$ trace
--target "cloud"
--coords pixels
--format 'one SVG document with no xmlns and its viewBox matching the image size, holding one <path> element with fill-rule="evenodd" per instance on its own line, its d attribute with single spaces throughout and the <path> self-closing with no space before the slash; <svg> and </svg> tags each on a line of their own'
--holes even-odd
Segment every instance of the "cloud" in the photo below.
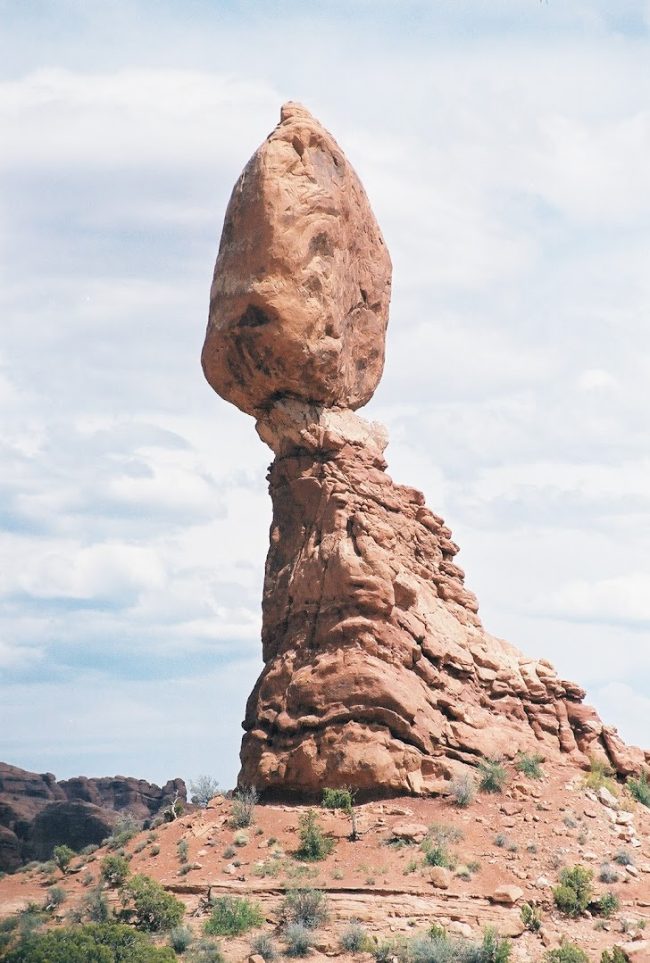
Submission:
<svg viewBox="0 0 650 963">
<path fill-rule="evenodd" d="M 68 3 L 43 11 L 35 32 L 31 2 L 12 12 L 12 43 L 0 37 L 0 127 L 3 137 L 0 257 L 3 351 L 0 368 L 1 584 L 5 602 L 0 620 L 1 714 L 12 721 L 12 761 L 65 774 L 123 769 L 162 779 L 213 758 L 223 785 L 233 776 L 243 704 L 258 667 L 261 587 L 271 511 L 264 476 L 270 458 L 248 418 L 220 401 L 203 382 L 198 360 L 221 221 L 234 179 L 289 97 L 303 99 L 334 132 L 364 181 L 395 261 L 394 292 L 385 377 L 366 414 L 390 424 L 389 468 L 396 481 L 421 485 L 433 510 L 443 510 L 460 544 L 470 587 L 479 593 L 486 626 L 601 693 L 608 681 L 637 688 L 647 681 L 648 508 L 647 389 L 649 371 L 647 250 L 648 40 L 646 4 L 474 2 L 324 3 L 311 12 L 287 0 L 272 15 L 263 3 L 230 8 L 197 0 L 192 18 L 181 18 L 175 3 Z M 616 723 L 624 699 L 601 697 Z M 628 724 L 641 742 L 639 713 Z"/>
</svg>

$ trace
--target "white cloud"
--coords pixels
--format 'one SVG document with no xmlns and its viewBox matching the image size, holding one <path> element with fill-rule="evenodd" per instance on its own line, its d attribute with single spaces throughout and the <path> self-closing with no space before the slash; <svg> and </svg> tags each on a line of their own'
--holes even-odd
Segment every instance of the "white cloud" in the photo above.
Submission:
<svg viewBox="0 0 650 963">
<path fill-rule="evenodd" d="M 217 23 L 208 11 L 186 20 L 157 4 L 156 17 L 144 17 L 130 4 L 84 6 L 84 48 L 57 32 L 57 49 L 30 44 L 31 67 L 0 80 L 3 184 L 0 258 L 3 334 L 0 459 L 3 616 L 0 660 L 6 670 L 0 707 L 14 723 L 13 761 L 38 768 L 129 769 L 145 776 L 150 752 L 169 720 L 192 719 L 165 734 L 159 779 L 183 768 L 189 744 L 208 758 L 224 712 L 229 724 L 216 750 L 231 774 L 245 699 L 257 667 L 262 573 L 271 512 L 263 474 L 271 456 L 256 437 L 251 420 L 218 400 L 202 381 L 198 360 L 221 219 L 234 180 L 290 95 L 304 100 L 332 130 L 363 178 L 395 261 L 394 298 L 384 382 L 366 413 L 391 424 L 390 473 L 399 482 L 421 485 L 433 510 L 443 508 L 463 549 L 460 561 L 482 602 L 487 627 L 592 686 L 636 684 L 648 669 L 644 636 L 650 477 L 647 446 L 648 282 L 648 37 L 626 33 L 625 18 L 640 22 L 644 7 L 637 5 L 501 3 L 418 4 L 419 36 L 404 31 L 402 5 L 322 7 L 317 14 L 270 17 L 253 9 Z M 25 709 L 36 697 L 55 714 L 50 735 Z M 607 713 L 621 714 L 622 699 L 602 699 Z M 38 681 L 41 662 L 56 681 L 44 689 Z M 132 753 L 125 749 L 124 727 L 137 736 Z M 471 19 L 474 41 L 462 30 Z"/>
</svg>

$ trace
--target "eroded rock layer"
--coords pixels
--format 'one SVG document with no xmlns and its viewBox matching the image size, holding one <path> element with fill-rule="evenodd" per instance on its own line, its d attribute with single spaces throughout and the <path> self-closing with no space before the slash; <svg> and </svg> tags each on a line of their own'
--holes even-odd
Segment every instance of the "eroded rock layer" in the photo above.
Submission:
<svg viewBox="0 0 650 963">
<path fill-rule="evenodd" d="M 325 786 L 353 786 L 369 793 L 444 791 L 449 780 L 485 755 L 513 758 L 518 751 L 571 755 L 583 766 L 591 755 L 607 758 L 621 775 L 637 770 L 644 760 L 641 751 L 628 749 L 583 701 L 582 688 L 559 678 L 549 662 L 529 659 L 507 643 L 486 633 L 478 617 L 476 597 L 464 587 L 464 573 L 454 561 L 458 548 L 443 520 L 427 508 L 421 492 L 394 484 L 385 471 L 383 429 L 345 410 L 308 408 L 292 401 L 281 405 L 257 428 L 278 454 L 269 473 L 273 518 L 263 597 L 263 672 L 247 704 L 240 783 L 283 792 L 317 793 Z"/>
<path fill-rule="evenodd" d="M 318 794 L 324 786 L 350 786 L 371 794 L 442 792 L 456 774 L 485 756 L 513 757 L 519 750 L 568 756 L 585 765 L 590 754 L 607 758 L 621 776 L 636 770 L 645 762 L 642 751 L 628 749 L 583 701 L 583 690 L 559 678 L 549 662 L 532 660 L 482 629 L 475 597 L 466 589 L 449 529 L 413 488 L 395 485 L 385 471 L 386 431 L 353 413 L 373 395 L 382 371 L 391 274 L 390 259 L 361 184 L 331 135 L 300 105 L 287 104 L 280 123 L 254 155 L 236 184 L 227 212 L 211 293 L 210 315 L 202 359 L 206 378 L 220 395 L 256 417 L 258 434 L 276 454 L 269 476 L 273 516 L 263 598 L 263 672 L 247 704 L 240 782 L 268 792 Z"/>
</svg>

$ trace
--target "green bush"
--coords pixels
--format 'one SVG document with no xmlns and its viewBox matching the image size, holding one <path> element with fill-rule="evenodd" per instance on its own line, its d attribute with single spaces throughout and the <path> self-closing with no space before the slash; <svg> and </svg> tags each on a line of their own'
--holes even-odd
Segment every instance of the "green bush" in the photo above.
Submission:
<svg viewBox="0 0 650 963">
<path fill-rule="evenodd" d="M 122 886 L 130 874 L 130 869 L 128 860 L 123 856 L 116 854 L 109 854 L 101 860 L 100 869 L 101 876 L 110 886 L 117 887 Z"/>
<path fill-rule="evenodd" d="M 606 918 L 612 917 L 620 909 L 620 901 L 617 895 L 610 891 L 603 895 L 596 901 L 589 906 L 597 914 Z"/>
<path fill-rule="evenodd" d="M 585 786 L 594 790 L 602 788 L 606 788 L 615 795 L 618 791 L 618 786 L 614 778 L 615 772 L 606 761 L 591 757 L 590 762 L 590 767 L 584 781 Z"/>
<path fill-rule="evenodd" d="M 563 940 L 558 948 L 546 952 L 543 957 L 544 963 L 589 963 L 589 957 L 581 948 L 576 945 Z"/>
<path fill-rule="evenodd" d="M 172 929 L 169 934 L 169 943 L 173 950 L 178 954 L 184 953 L 192 943 L 193 937 L 191 930 L 185 926 L 177 926 Z"/>
<path fill-rule="evenodd" d="M 576 864 L 573 868 L 561 870 L 560 879 L 560 885 L 553 890 L 553 894 L 556 905 L 560 911 L 570 916 L 579 916 L 587 909 L 592 897 L 592 884 L 593 875 L 592 871 Z"/>
<path fill-rule="evenodd" d="M 207 934 L 214 935 L 238 935 L 263 924 L 264 917 L 258 904 L 243 898 L 226 896 L 217 898 L 214 902 L 210 918 L 205 922 L 204 929 Z"/>
<path fill-rule="evenodd" d="M 542 923 L 542 919 L 540 911 L 534 904 L 524 903 L 521 907 L 521 918 L 524 925 L 530 932 L 537 932 L 541 929 Z"/>
<path fill-rule="evenodd" d="M 522 773 L 530 778 L 538 780 L 542 778 L 544 774 L 540 764 L 545 760 L 543 756 L 536 754 L 527 754 L 519 752 L 515 760 L 515 767 L 517 771 Z"/>
<path fill-rule="evenodd" d="M 124 894 L 132 904 L 132 909 L 127 911 L 133 918 L 135 923 L 139 928 L 155 932 L 168 930 L 180 924 L 185 911 L 185 905 L 171 894 L 167 893 L 159 883 L 143 874 L 139 874 L 132 877 L 126 884 L 124 888 Z"/>
<path fill-rule="evenodd" d="M 187 861 L 189 852 L 189 846 L 187 840 L 182 839 L 177 842 L 177 855 L 180 862 L 183 863 Z"/>
<path fill-rule="evenodd" d="M 478 766 L 479 772 L 479 787 L 483 792 L 497 793 L 501 793 L 506 785 L 507 779 L 507 772 L 503 764 L 501 759 L 488 757 L 479 762 Z"/>
<path fill-rule="evenodd" d="M 286 955 L 292 957 L 302 957 L 307 955 L 313 944 L 313 939 L 311 931 L 304 926 L 298 923 L 293 923 L 286 927 L 284 935 Z"/>
<path fill-rule="evenodd" d="M 601 963 L 627 963 L 627 958 L 621 947 L 615 946 L 609 951 L 605 949 L 601 955 Z"/>
<path fill-rule="evenodd" d="M 82 926 L 71 926 L 54 929 L 38 934 L 31 934 L 22 938 L 17 946 L 4 957 L 5 963 L 174 963 L 175 957 L 171 948 L 155 948 L 144 934 L 139 933 L 128 926 L 116 924 L 87 924 Z"/>
<path fill-rule="evenodd" d="M 319 861 L 325 859 L 331 852 L 334 846 L 334 841 L 325 836 L 314 811 L 310 809 L 299 817 L 299 824 L 300 846 L 296 852 L 297 858 L 307 861 Z"/>
<path fill-rule="evenodd" d="M 496 929 L 489 927 L 484 930 L 483 940 L 480 949 L 481 963 L 508 963 L 511 952 L 511 944 L 510 940 L 500 937 Z"/>
<path fill-rule="evenodd" d="M 352 921 L 342 932 L 339 941 L 341 948 L 349 952 L 359 952 L 367 949 L 369 942 L 368 934 L 364 927 L 357 921 Z"/>
<path fill-rule="evenodd" d="M 626 784 L 631 794 L 637 801 L 645 806 L 650 808 L 650 780 L 647 773 L 643 772 L 638 778 L 633 777 L 629 777 Z"/>
<path fill-rule="evenodd" d="M 339 789 L 325 788 L 323 792 L 322 807 L 331 810 L 343 810 L 348 813 L 352 808 L 353 802 L 351 791 L 344 789 Z"/>
<path fill-rule="evenodd" d="M 298 888 L 287 891 L 280 908 L 281 915 L 286 922 L 299 924 L 308 929 L 316 929 L 324 923 L 328 917 L 326 896 L 322 890 L 306 888 Z"/>
<path fill-rule="evenodd" d="M 246 828 L 252 824 L 255 806 L 259 798 L 257 791 L 253 786 L 247 789 L 239 789 L 234 793 L 232 805 L 230 823 L 235 828 Z"/>
<path fill-rule="evenodd" d="M 56 866 L 64 873 L 66 872 L 71 860 L 77 855 L 68 845 L 60 845 L 55 847 L 52 854 L 52 858 Z"/>
<path fill-rule="evenodd" d="M 101 885 L 98 885 L 84 898 L 81 904 L 81 908 L 82 916 L 86 916 L 92 923 L 105 923 L 109 921 L 110 917 L 109 907 L 106 899 L 102 891 Z"/>
<path fill-rule="evenodd" d="M 450 867 L 450 857 L 446 847 L 440 845 L 436 845 L 425 848 L 425 863 L 430 866 Z"/>
</svg>

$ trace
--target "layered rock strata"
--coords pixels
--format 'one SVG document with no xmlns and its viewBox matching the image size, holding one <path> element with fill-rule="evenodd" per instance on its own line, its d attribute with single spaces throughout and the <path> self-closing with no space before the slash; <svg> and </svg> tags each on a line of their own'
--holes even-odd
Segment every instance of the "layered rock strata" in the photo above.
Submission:
<svg viewBox="0 0 650 963">
<path fill-rule="evenodd" d="M 203 363 L 209 382 L 224 397 L 255 416 L 259 435 L 276 454 L 268 476 L 274 512 L 264 582 L 262 635 L 264 668 L 247 705 L 239 782 L 271 794 L 318 794 L 324 786 L 349 786 L 368 794 L 442 792 L 454 777 L 486 755 L 511 758 L 520 751 L 569 756 L 585 766 L 591 754 L 607 759 L 621 776 L 637 770 L 645 760 L 640 750 L 630 750 L 583 702 L 583 689 L 559 678 L 549 662 L 529 659 L 482 628 L 476 599 L 466 588 L 449 527 L 426 506 L 421 492 L 395 484 L 385 471 L 386 430 L 353 413 L 373 392 L 381 373 L 391 262 L 361 185 L 333 139 L 301 106 L 286 105 L 279 125 L 250 161 L 235 188 L 228 210 L 215 272 Z"/>
</svg>

